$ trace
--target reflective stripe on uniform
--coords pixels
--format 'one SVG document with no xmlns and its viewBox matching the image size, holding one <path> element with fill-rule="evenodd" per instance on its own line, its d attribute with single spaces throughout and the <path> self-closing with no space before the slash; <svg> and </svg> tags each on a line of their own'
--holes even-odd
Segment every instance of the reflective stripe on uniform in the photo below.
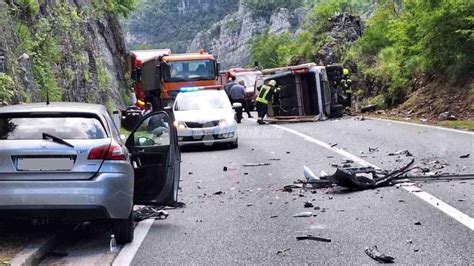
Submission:
<svg viewBox="0 0 474 266">
<path fill-rule="evenodd" d="M 352 93 L 352 80 L 348 79 L 347 78 L 346 85 L 346 93 Z"/>
<path fill-rule="evenodd" d="M 263 85 L 261 88 L 260 92 L 256 100 L 258 102 L 260 102 L 264 104 L 268 104 L 268 99 L 267 101 L 266 97 L 271 89 L 272 88 L 266 85 Z"/>
</svg>

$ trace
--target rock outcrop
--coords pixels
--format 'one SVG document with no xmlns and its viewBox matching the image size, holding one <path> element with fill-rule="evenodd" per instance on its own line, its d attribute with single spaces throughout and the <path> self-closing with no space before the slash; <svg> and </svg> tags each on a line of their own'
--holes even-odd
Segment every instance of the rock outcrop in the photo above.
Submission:
<svg viewBox="0 0 474 266">
<path fill-rule="evenodd" d="M 215 24 L 210 29 L 198 33 L 188 48 L 188 51 L 196 51 L 202 47 L 217 57 L 223 68 L 227 68 L 237 66 L 245 66 L 250 64 L 249 43 L 254 37 L 268 29 L 270 33 L 277 34 L 287 32 L 295 34 L 303 22 L 306 12 L 305 8 L 299 8 L 292 11 L 282 7 L 278 12 L 274 13 L 270 18 L 258 17 L 254 16 L 250 10 L 241 5 L 238 11 L 228 15 L 221 21 Z"/>
<path fill-rule="evenodd" d="M 28 6 L 26 1 L 20 5 L 17 1 L 0 0 L 0 72 L 3 72 L 14 81 L 14 96 L 6 100 L 12 104 L 23 102 L 36 102 L 45 100 L 47 90 L 52 100 L 61 101 L 87 102 L 104 104 L 109 108 L 123 107 L 125 105 L 122 96 L 126 87 L 124 73 L 125 46 L 120 25 L 116 17 L 111 13 L 101 9 L 105 4 L 99 0 L 93 3 L 89 0 L 47 1 L 38 1 L 39 6 Z"/>
<path fill-rule="evenodd" d="M 358 16 L 354 16 L 348 13 L 344 12 L 332 17 L 331 16 L 332 29 L 329 35 L 329 42 L 323 45 L 316 55 L 315 58 L 315 62 L 320 65 L 327 65 L 336 63 L 340 63 L 341 59 L 349 45 L 361 37 L 363 29 L 361 18 Z"/>
</svg>

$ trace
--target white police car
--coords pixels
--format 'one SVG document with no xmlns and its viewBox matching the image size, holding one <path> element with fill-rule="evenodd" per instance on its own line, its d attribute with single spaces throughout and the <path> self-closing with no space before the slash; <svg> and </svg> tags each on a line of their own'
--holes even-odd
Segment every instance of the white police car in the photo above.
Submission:
<svg viewBox="0 0 474 266">
<path fill-rule="evenodd" d="M 185 88 L 178 94 L 173 107 L 175 118 L 174 124 L 178 132 L 178 143 L 180 146 L 197 145 L 210 145 L 226 144 L 233 148 L 238 148 L 237 124 L 233 108 L 240 107 L 240 104 L 236 103 L 234 107 L 231 104 L 225 92 L 221 90 L 201 90 L 197 88 Z"/>
</svg>

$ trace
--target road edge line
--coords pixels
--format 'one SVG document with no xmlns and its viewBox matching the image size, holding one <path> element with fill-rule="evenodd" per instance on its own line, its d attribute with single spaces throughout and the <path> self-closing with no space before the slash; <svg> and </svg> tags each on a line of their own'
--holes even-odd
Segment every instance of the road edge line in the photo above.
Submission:
<svg viewBox="0 0 474 266">
<path fill-rule="evenodd" d="M 422 191 L 419 187 L 412 185 L 408 186 L 401 186 L 406 190 L 434 207 L 470 229 L 474 232 L 474 219 L 468 215 L 463 213 L 455 208 L 432 195 L 426 192 Z M 359 157 L 341 149 L 333 147 L 327 143 L 324 142 L 292 129 L 287 128 L 279 125 L 271 125 L 274 127 L 288 132 L 301 137 L 305 140 L 337 153 L 342 156 L 355 162 L 363 166 L 371 166 L 378 169 L 382 169 L 381 168 Z"/>
<path fill-rule="evenodd" d="M 143 221 L 139 222 L 135 229 L 134 241 L 124 246 L 114 260 L 111 266 L 126 266 L 130 265 L 136 254 L 153 224 L 155 220 L 153 219 L 148 219 Z"/>
<path fill-rule="evenodd" d="M 381 121 L 386 122 L 392 122 L 400 124 L 410 125 L 415 126 L 427 128 L 434 129 L 442 130 L 451 132 L 465 134 L 470 135 L 474 135 L 474 132 L 463 130 L 449 128 L 438 126 L 422 124 L 407 122 L 403 121 L 393 120 L 381 118 L 371 117 L 370 116 L 366 118 L 369 120 Z"/>
<path fill-rule="evenodd" d="M 42 240 L 34 243 L 29 244 L 17 254 L 10 260 L 9 265 L 16 266 L 27 266 L 38 265 L 42 258 L 49 252 L 54 249 L 57 244 L 60 238 L 56 235 L 46 237 Z"/>
</svg>

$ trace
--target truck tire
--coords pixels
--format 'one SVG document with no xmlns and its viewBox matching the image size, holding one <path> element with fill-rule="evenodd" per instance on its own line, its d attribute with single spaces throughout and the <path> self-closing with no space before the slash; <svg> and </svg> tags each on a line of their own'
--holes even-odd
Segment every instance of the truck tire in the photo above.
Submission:
<svg viewBox="0 0 474 266">
<path fill-rule="evenodd" d="M 344 112 L 344 106 L 339 104 L 331 107 L 331 113 L 330 117 L 333 118 L 339 118 L 343 116 Z"/>
<path fill-rule="evenodd" d="M 113 222 L 112 227 L 112 231 L 115 237 L 117 244 L 125 244 L 130 243 L 133 241 L 134 235 L 134 220 L 133 209 L 127 219 L 114 219 Z"/>
</svg>

